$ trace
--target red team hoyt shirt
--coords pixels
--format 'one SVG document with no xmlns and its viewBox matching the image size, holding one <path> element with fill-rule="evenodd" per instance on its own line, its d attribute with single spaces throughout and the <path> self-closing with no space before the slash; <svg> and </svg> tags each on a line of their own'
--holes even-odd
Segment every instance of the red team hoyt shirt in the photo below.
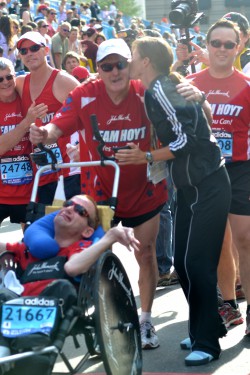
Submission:
<svg viewBox="0 0 250 375">
<path fill-rule="evenodd" d="M 23 271 L 27 268 L 28 265 L 41 260 L 32 256 L 31 253 L 26 254 L 26 245 L 22 242 L 20 243 L 16 243 L 12 244 L 8 243 L 6 245 L 6 250 L 15 253 L 15 260 L 20 266 Z M 47 279 L 45 280 L 41 280 L 25 283 L 27 284 L 21 284 L 24 286 L 24 290 L 22 294 L 24 296 L 36 296 L 40 294 L 44 290 L 47 285 L 51 283 L 55 279 Z M 81 252 L 92 244 L 92 241 L 86 240 L 82 240 L 78 241 L 65 248 L 60 248 L 59 252 L 58 252 L 57 256 L 64 256 L 68 259 L 74 254 Z M 42 261 L 45 263 L 46 259 Z"/>
<path fill-rule="evenodd" d="M 112 146 L 123 146 L 130 142 L 138 144 L 141 150 L 146 151 L 150 150 L 150 125 L 145 113 L 143 101 L 144 89 L 139 81 L 131 81 L 128 95 L 120 104 L 116 105 L 113 103 L 106 92 L 104 84 L 102 80 L 77 87 L 69 96 L 64 103 L 63 107 L 58 111 L 52 122 L 62 130 L 64 135 L 68 135 L 77 130 L 80 130 L 80 140 L 81 160 L 100 160 L 100 156 L 97 150 L 98 143 L 95 139 L 91 125 L 90 118 L 91 114 L 96 114 L 98 122 L 99 130 L 106 145 L 103 150 L 107 156 L 114 156 Z M 164 181 L 154 185 L 147 181 L 146 172 L 146 164 L 138 165 L 121 166 L 121 173 L 118 194 L 118 205 L 116 211 L 116 215 L 122 217 L 133 217 L 141 215 L 151 211 L 155 209 L 166 201 L 167 195 L 166 184 Z M 82 188 L 83 192 L 90 194 L 98 201 L 106 200 L 111 196 L 114 171 L 113 167 L 98 167 L 90 169 L 86 172 L 82 169 Z M 93 175 L 93 186 L 87 183 L 92 179 Z"/>
<path fill-rule="evenodd" d="M 33 175 L 32 168 L 29 156 L 32 148 L 29 139 L 29 133 L 26 133 L 18 144 L 4 154 L 0 156 L 1 167 L 0 184 L 0 204 L 7 204 L 11 205 L 20 204 L 25 204 L 29 203 L 33 181 Z M 23 119 L 21 100 L 18 94 L 16 98 L 13 102 L 1 103 L 0 101 L 0 135 L 11 132 Z"/>
<path fill-rule="evenodd" d="M 224 78 L 213 78 L 209 72 L 209 68 L 203 71 L 187 77 L 201 90 L 205 92 L 207 99 L 211 106 L 213 117 L 212 130 L 222 150 L 223 155 L 227 162 L 245 161 L 250 159 L 250 78 L 237 70 L 235 70 L 231 76 Z"/>
</svg>

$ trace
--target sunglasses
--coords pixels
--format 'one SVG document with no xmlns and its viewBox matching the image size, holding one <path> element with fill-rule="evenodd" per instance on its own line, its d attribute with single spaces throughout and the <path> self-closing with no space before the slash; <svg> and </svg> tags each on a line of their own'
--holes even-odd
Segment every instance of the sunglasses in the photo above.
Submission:
<svg viewBox="0 0 250 375">
<path fill-rule="evenodd" d="M 57 13 L 53 12 L 49 13 L 52 15 L 57 15 Z"/>
<path fill-rule="evenodd" d="M 69 32 L 71 30 L 65 29 L 61 29 L 65 32 Z"/>
<path fill-rule="evenodd" d="M 82 205 L 78 204 L 71 200 L 67 200 L 63 203 L 63 207 L 72 207 L 72 206 L 74 207 L 74 211 L 80 215 L 82 217 L 84 217 L 89 218 L 89 214 L 88 212 Z"/>
<path fill-rule="evenodd" d="M 230 50 L 236 47 L 238 43 L 229 41 L 223 43 L 222 41 L 218 40 L 211 40 L 210 43 L 212 47 L 217 48 L 221 48 L 222 46 L 226 49 Z"/>
<path fill-rule="evenodd" d="M 44 46 L 38 45 L 32 45 L 31 47 L 25 48 L 20 48 L 19 51 L 21 55 L 27 55 L 28 51 L 29 51 L 33 53 L 37 52 Z"/>
<path fill-rule="evenodd" d="M 104 63 L 100 65 L 99 65 L 103 72 L 109 72 L 113 71 L 113 70 L 115 66 L 118 70 L 122 70 L 125 69 L 128 65 L 129 64 L 127 60 L 123 60 L 125 61 L 121 61 L 114 63 Z"/>
<path fill-rule="evenodd" d="M 50 25 L 45 24 L 47 25 L 43 25 L 40 27 L 45 28 L 49 26 Z"/>
<path fill-rule="evenodd" d="M 0 82 L 1 84 L 4 80 L 5 78 L 8 82 L 9 81 L 13 80 L 14 76 L 11 74 L 9 74 L 4 77 L 0 77 Z"/>
</svg>

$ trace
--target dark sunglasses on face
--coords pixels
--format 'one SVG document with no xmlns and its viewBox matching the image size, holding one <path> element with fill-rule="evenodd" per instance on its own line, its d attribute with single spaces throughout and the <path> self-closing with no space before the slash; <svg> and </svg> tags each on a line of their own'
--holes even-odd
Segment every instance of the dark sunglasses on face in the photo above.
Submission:
<svg viewBox="0 0 250 375">
<path fill-rule="evenodd" d="M 67 29 L 61 29 L 65 32 L 69 32 L 69 30 Z"/>
<path fill-rule="evenodd" d="M 46 25 L 43 25 L 40 27 L 45 28 L 49 26 L 50 25 L 44 24 Z"/>
<path fill-rule="evenodd" d="M 114 63 L 104 63 L 100 65 L 99 65 L 103 72 L 109 72 L 113 71 L 113 70 L 115 66 L 118 70 L 122 70 L 125 69 L 128 65 L 129 64 L 127 60 L 123 60 L 125 61 L 121 61 Z"/>
<path fill-rule="evenodd" d="M 57 13 L 53 12 L 49 13 L 52 15 L 57 15 Z"/>
<path fill-rule="evenodd" d="M 80 215 L 82 217 L 84 217 L 89 218 L 89 214 L 88 212 L 82 205 L 78 204 L 71 200 L 67 200 L 63 203 L 63 207 L 69 207 L 73 206 L 74 207 L 74 211 Z"/>
<path fill-rule="evenodd" d="M 5 78 L 8 82 L 9 81 L 13 80 L 14 76 L 11 74 L 9 74 L 4 77 L 0 77 L 0 82 L 1 84 L 4 80 Z"/>
<path fill-rule="evenodd" d="M 33 45 L 30 47 L 24 48 L 20 48 L 19 51 L 21 55 L 27 55 L 28 51 L 32 52 L 33 53 L 37 52 L 44 46 L 38 45 Z"/>
<path fill-rule="evenodd" d="M 236 47 L 237 43 L 236 42 L 228 41 L 223 43 L 222 41 L 218 40 L 211 40 L 210 43 L 212 47 L 217 48 L 221 48 L 222 46 L 226 49 L 230 50 Z"/>
</svg>

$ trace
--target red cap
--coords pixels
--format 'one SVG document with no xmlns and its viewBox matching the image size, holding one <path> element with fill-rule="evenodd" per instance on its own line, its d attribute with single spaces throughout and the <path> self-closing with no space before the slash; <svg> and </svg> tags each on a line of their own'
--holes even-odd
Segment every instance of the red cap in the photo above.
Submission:
<svg viewBox="0 0 250 375">
<path fill-rule="evenodd" d="M 85 69 L 87 68 L 80 66 L 78 66 L 73 69 L 72 74 L 79 82 L 83 82 L 85 79 L 89 77 L 89 73 L 88 69 Z"/>
<path fill-rule="evenodd" d="M 38 7 L 38 11 L 45 10 L 49 9 L 48 8 L 48 6 L 44 4 L 42 4 Z"/>
</svg>

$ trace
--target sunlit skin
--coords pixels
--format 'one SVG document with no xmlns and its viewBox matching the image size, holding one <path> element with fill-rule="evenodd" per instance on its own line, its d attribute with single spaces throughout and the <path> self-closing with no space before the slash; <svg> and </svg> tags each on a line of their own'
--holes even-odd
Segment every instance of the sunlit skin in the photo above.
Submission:
<svg viewBox="0 0 250 375">
<path fill-rule="evenodd" d="M 48 47 L 41 47 L 39 51 L 35 52 L 31 52 L 29 49 L 28 52 L 26 55 L 21 56 L 21 58 L 25 66 L 30 70 L 35 70 L 41 66 L 43 63 L 44 65 L 44 56 L 46 56 L 48 52 Z M 21 45 L 21 48 L 28 48 L 36 44 L 31 41 L 26 39 L 26 40 L 23 41 Z"/>
<path fill-rule="evenodd" d="M 223 77 L 231 75 L 234 69 L 233 67 L 233 63 L 238 53 L 239 47 L 238 45 L 231 49 L 225 49 L 224 45 L 219 48 L 213 48 L 208 41 L 207 47 L 209 54 L 210 66 L 210 70 L 211 74 L 215 77 L 219 74 L 223 73 Z M 218 40 L 224 43 L 228 41 L 236 42 L 236 34 L 233 29 L 225 28 L 215 28 L 211 33 L 210 40 Z"/>
<path fill-rule="evenodd" d="M 55 228 L 55 239 L 58 233 L 61 239 L 64 235 L 66 239 L 71 239 L 75 237 L 78 238 L 79 236 L 79 231 L 83 237 L 88 237 L 93 234 L 94 230 L 93 228 L 89 227 L 88 222 L 88 217 L 82 217 L 74 210 L 74 206 L 70 206 L 68 207 L 63 207 L 55 218 L 54 220 Z M 95 210 L 94 205 L 87 197 L 83 196 L 75 196 L 72 200 L 76 203 L 84 207 L 92 218 L 95 216 Z"/>
<path fill-rule="evenodd" d="M 14 71 L 13 71 L 8 68 L 7 69 L 1 70 L 0 71 L 0 77 L 5 77 L 10 74 L 11 74 L 14 76 L 13 80 L 7 81 L 5 78 L 4 81 L 0 83 L 0 101 L 3 102 L 12 102 L 16 98 L 15 83 L 15 76 Z"/>
<path fill-rule="evenodd" d="M 116 63 L 122 60 L 121 55 L 113 54 L 106 57 L 105 59 L 98 63 L 98 72 L 100 77 L 104 82 L 108 95 L 115 104 L 119 104 L 126 96 L 128 92 L 129 88 L 129 66 L 122 70 L 118 70 L 115 66 L 111 72 L 103 72 L 99 65 L 106 63 Z"/>
<path fill-rule="evenodd" d="M 68 58 L 67 59 L 65 65 L 65 70 L 70 74 L 72 74 L 72 71 L 75 67 L 79 66 L 79 61 L 74 57 L 70 57 Z"/>
<path fill-rule="evenodd" d="M 43 26 L 47 25 L 47 23 L 43 23 L 39 29 L 39 31 L 44 37 L 45 35 L 48 31 L 48 26 L 44 27 Z"/>
</svg>

